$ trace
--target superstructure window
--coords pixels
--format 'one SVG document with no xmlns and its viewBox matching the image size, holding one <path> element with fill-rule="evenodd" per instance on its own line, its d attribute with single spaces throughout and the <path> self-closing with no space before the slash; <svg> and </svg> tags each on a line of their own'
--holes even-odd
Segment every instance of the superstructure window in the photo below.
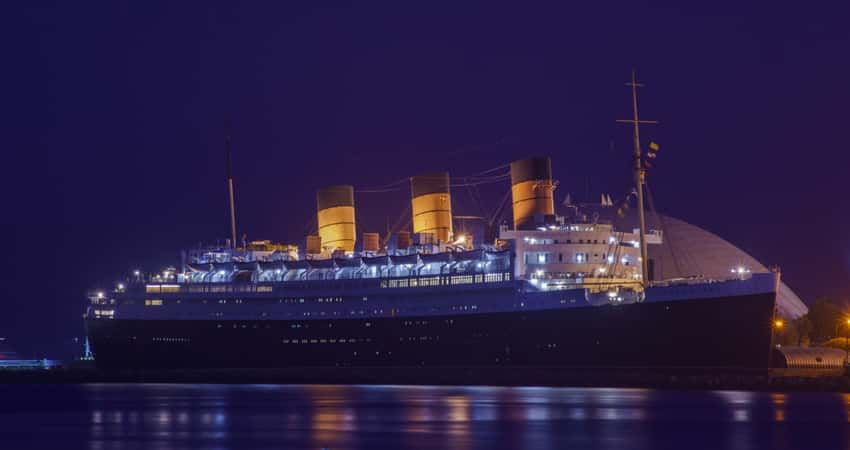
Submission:
<svg viewBox="0 0 850 450">
<path fill-rule="evenodd" d="M 548 252 L 525 252 L 525 260 L 526 264 L 544 264 L 550 262 L 551 258 L 550 257 L 551 254 Z"/>
<path fill-rule="evenodd" d="M 150 284 L 146 286 L 146 293 L 171 293 L 180 292 L 180 285 L 169 285 L 165 284 L 161 285 Z"/>
</svg>

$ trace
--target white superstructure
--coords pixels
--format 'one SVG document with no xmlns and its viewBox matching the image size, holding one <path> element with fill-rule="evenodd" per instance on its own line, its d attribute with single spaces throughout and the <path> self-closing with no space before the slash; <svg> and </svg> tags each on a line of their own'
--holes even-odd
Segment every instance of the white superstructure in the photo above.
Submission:
<svg viewBox="0 0 850 450">
<path fill-rule="evenodd" d="M 599 222 L 579 223 L 569 223 L 559 216 L 555 224 L 539 227 L 533 230 L 514 230 L 504 227 L 500 230 L 500 239 L 513 241 L 516 254 L 514 273 L 516 278 L 531 280 L 545 289 L 562 289 L 580 284 L 592 289 L 606 289 L 614 285 L 638 286 L 643 278 L 640 261 L 641 256 L 638 230 L 618 230 L 610 223 Z M 647 245 L 662 244 L 661 232 L 652 231 L 647 234 Z"/>
</svg>

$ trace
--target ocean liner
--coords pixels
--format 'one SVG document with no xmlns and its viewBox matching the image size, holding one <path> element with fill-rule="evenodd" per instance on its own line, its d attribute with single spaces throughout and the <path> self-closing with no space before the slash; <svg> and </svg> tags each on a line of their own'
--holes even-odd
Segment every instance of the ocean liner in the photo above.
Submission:
<svg viewBox="0 0 850 450">
<path fill-rule="evenodd" d="M 237 245 L 230 174 L 231 237 L 224 246 L 185 250 L 182 264 L 152 275 L 136 271 L 110 291 L 93 292 L 84 317 L 96 364 L 102 368 L 179 369 L 337 367 L 436 367 L 441 368 L 562 367 L 619 369 L 690 368 L 753 370 L 768 368 L 780 274 L 772 271 L 755 273 L 743 268 L 732 269 L 727 279 L 692 278 L 657 281 L 646 249 L 664 243 L 664 230 L 646 230 L 643 200 L 647 157 L 653 158 L 656 147 L 641 148 L 635 95 L 634 100 L 634 188 L 630 196 L 637 205 L 639 228 L 618 227 L 615 213 L 607 217 L 570 205 L 568 214 L 556 214 L 553 195 L 556 186 L 549 157 L 532 157 L 509 164 L 513 220 L 490 231 L 478 246 L 469 235 L 454 232 L 451 204 L 451 184 L 448 173 L 429 173 L 410 178 L 412 233 L 397 229 L 392 239 L 365 232 L 358 243 L 355 219 L 355 189 L 350 185 L 331 186 L 317 192 L 317 235 L 307 236 L 306 249 L 262 241 Z M 600 207 L 616 210 L 610 198 L 603 195 Z"/>
</svg>

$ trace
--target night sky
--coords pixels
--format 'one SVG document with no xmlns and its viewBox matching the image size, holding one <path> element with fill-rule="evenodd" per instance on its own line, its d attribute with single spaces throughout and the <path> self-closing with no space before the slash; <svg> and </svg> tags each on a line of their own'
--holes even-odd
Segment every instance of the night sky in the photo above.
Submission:
<svg viewBox="0 0 850 450">
<path fill-rule="evenodd" d="M 136 267 L 155 270 L 179 262 L 178 249 L 227 237 L 224 149 L 225 122 L 231 122 L 239 229 L 253 239 L 301 242 L 315 220 L 315 189 L 330 184 L 349 183 L 362 188 L 381 185 L 426 171 L 447 170 L 459 178 L 532 155 L 551 155 L 559 202 L 567 192 L 579 200 L 606 192 L 621 198 L 629 181 L 630 129 L 613 122 L 631 113 L 627 80 L 633 67 L 646 86 L 639 92 L 642 116 L 662 121 L 643 135 L 662 146 L 650 183 L 659 210 L 719 234 L 766 264 L 781 266 L 784 280 L 807 302 L 826 295 L 842 300 L 850 296 L 850 202 L 847 185 L 850 174 L 850 2 L 732 2 L 562 2 L 545 7 L 526 4 L 400 2 L 314 9 L 281 3 L 109 2 L 24 3 L 3 6 L 0 128 L 3 166 L 0 234 L 3 242 L 0 330 L 23 354 L 59 354 L 73 336 L 82 336 L 86 289 L 105 285 Z M 364 231 L 382 231 L 403 212 L 408 192 L 358 195 L 358 218 Z M 466 192 L 454 193 L 456 214 L 479 214 L 493 209 L 509 186 L 491 187 L 480 206 Z"/>
</svg>

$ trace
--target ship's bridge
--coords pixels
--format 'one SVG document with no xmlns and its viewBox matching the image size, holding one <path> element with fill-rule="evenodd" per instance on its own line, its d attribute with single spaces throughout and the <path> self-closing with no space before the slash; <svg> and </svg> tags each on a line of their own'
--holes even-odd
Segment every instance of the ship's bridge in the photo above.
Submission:
<svg viewBox="0 0 850 450">
<path fill-rule="evenodd" d="M 542 226 L 532 230 L 515 230 L 504 227 L 500 231 L 500 239 L 513 242 L 516 252 L 514 274 L 516 278 L 525 279 L 548 288 L 564 288 L 578 284 L 608 286 L 612 284 L 639 284 L 642 278 L 640 259 L 639 230 L 620 231 L 615 229 L 611 223 L 566 223 Z M 661 244 L 662 239 L 661 232 L 651 230 L 647 235 L 647 245 Z"/>
</svg>

